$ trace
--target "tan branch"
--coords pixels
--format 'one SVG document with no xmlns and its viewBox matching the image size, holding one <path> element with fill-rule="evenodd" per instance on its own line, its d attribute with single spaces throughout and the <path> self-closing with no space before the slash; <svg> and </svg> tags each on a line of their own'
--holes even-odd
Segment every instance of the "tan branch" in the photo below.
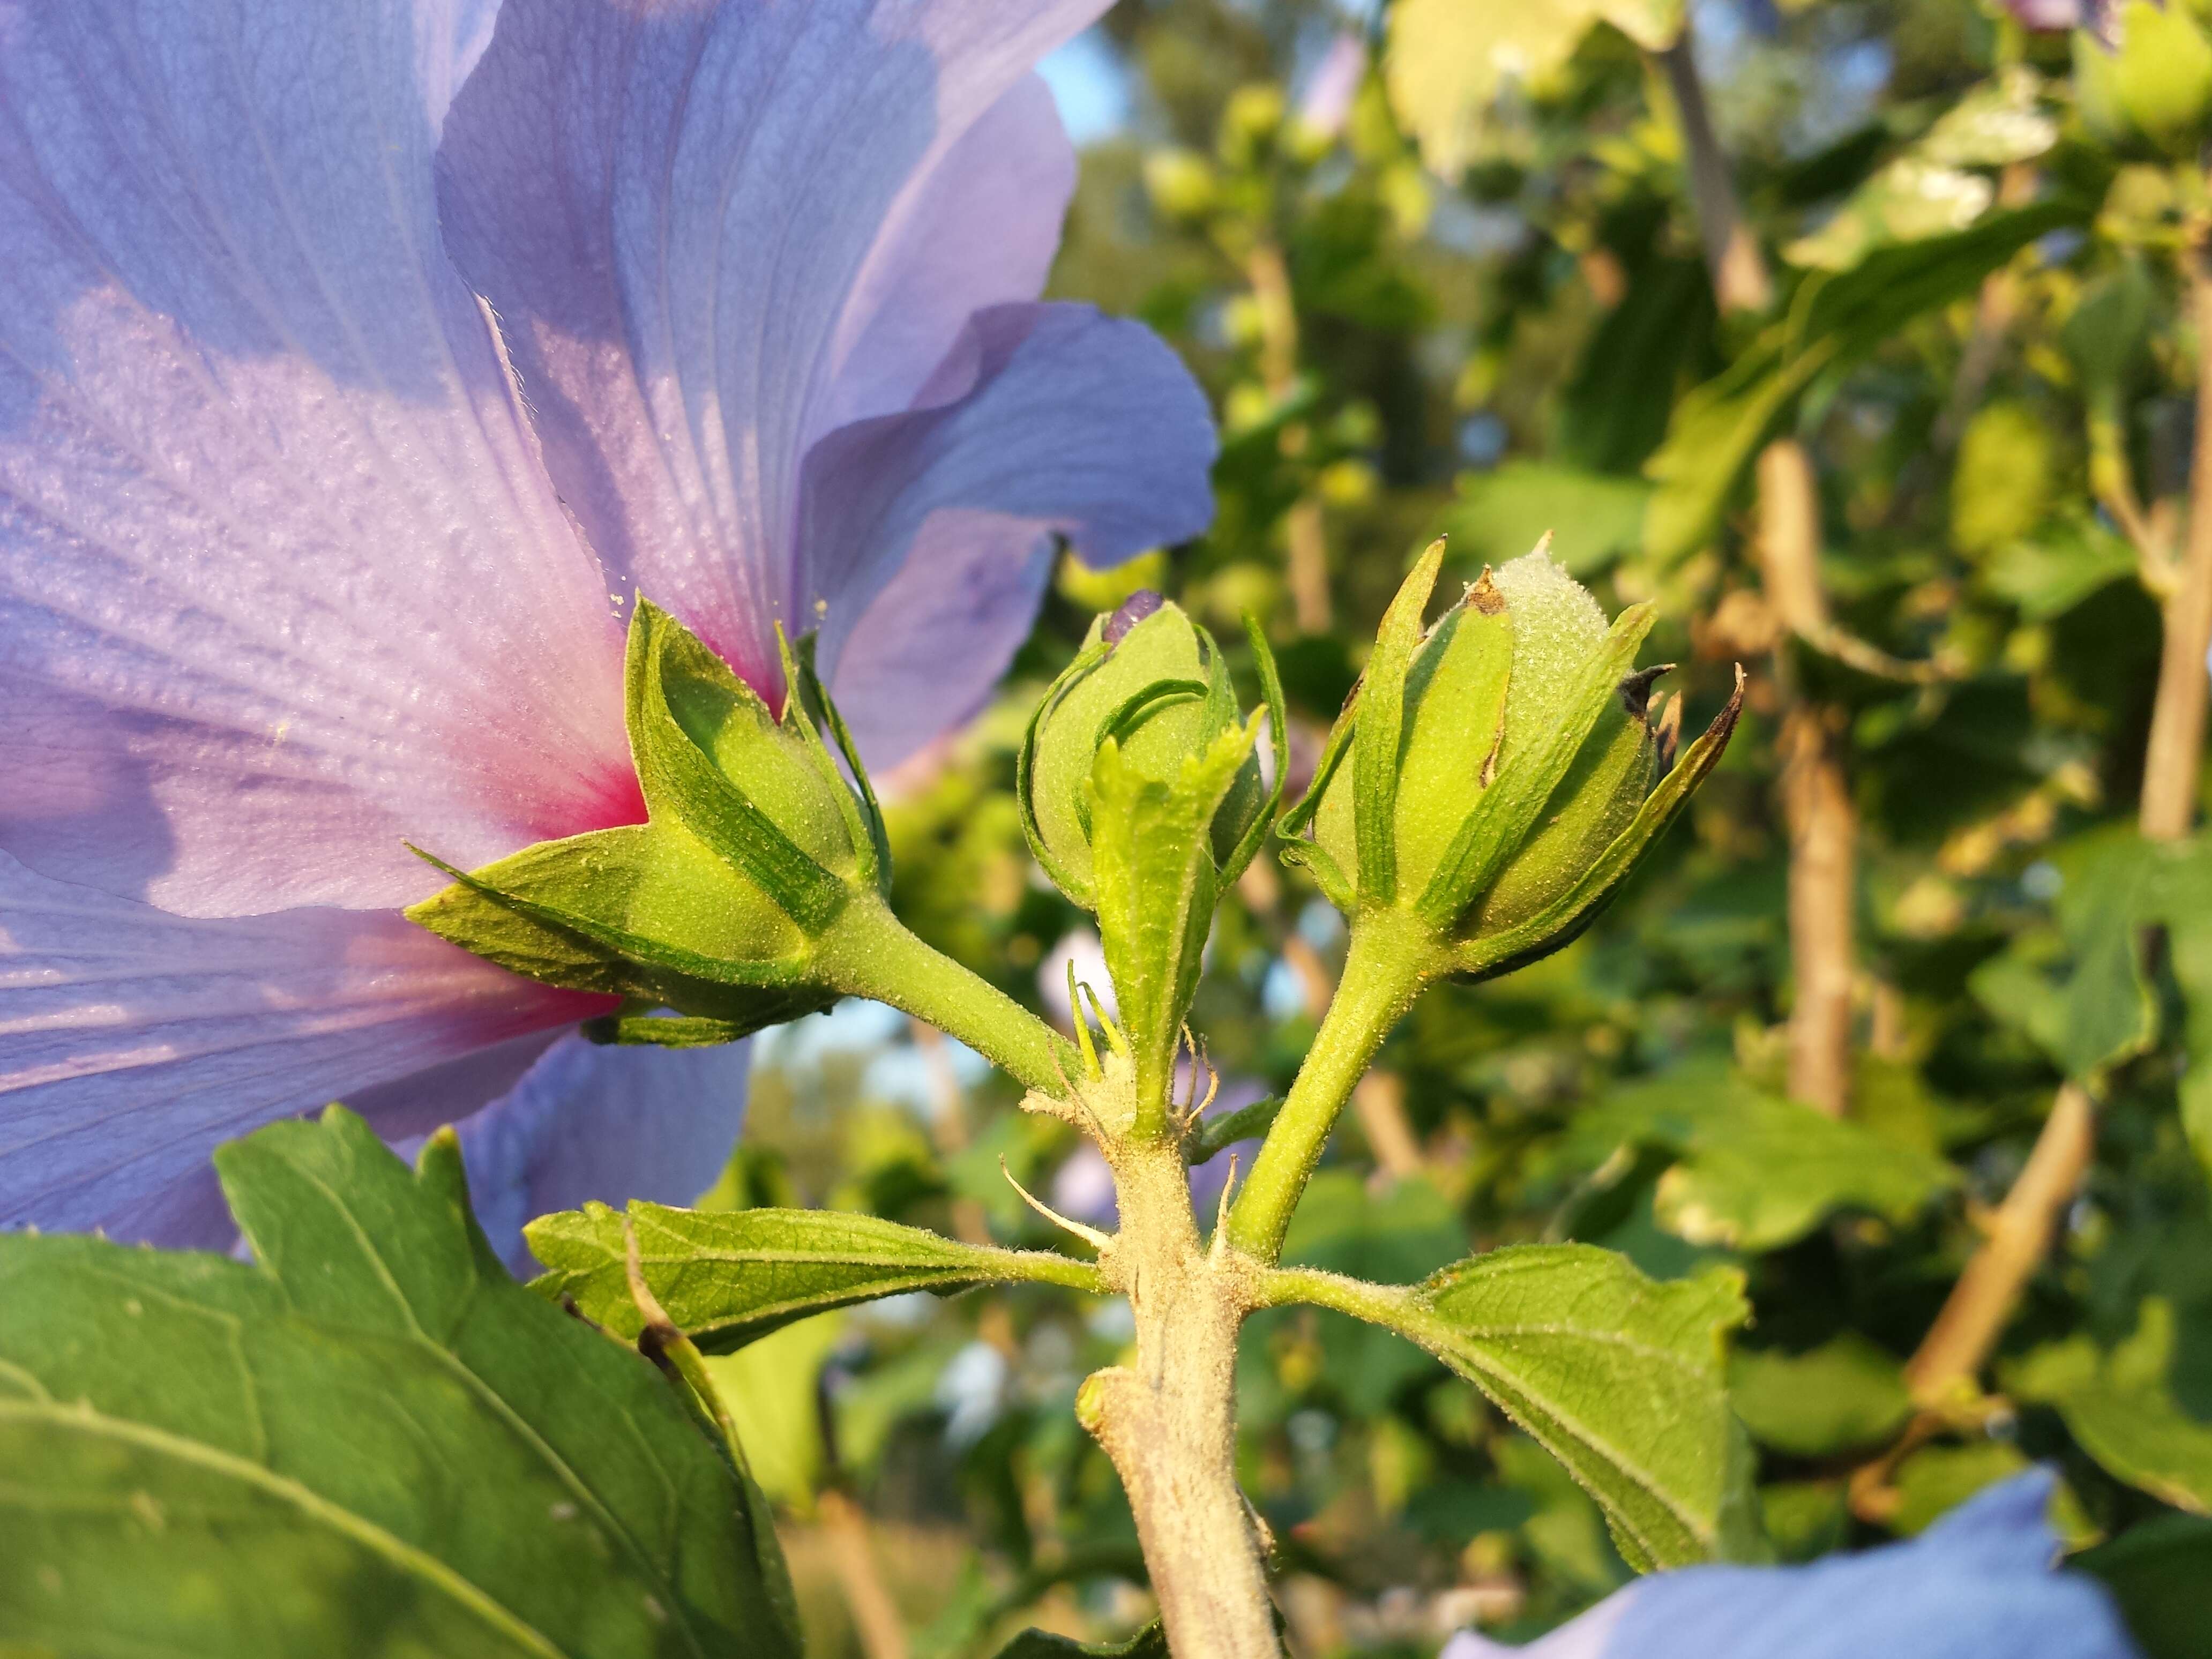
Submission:
<svg viewBox="0 0 2212 1659">
<path fill-rule="evenodd" d="M 2191 830 L 2202 763 L 2208 686 L 2207 651 L 2212 645 L 2212 274 L 2206 270 L 2204 249 L 2198 247 L 2188 258 L 2189 288 L 2197 331 L 2197 426 L 2185 553 L 2177 589 L 2165 605 L 2162 654 L 2148 744 L 2139 822 L 2143 836 L 2155 840 L 2183 839 Z"/>
<path fill-rule="evenodd" d="M 1841 713 L 1804 701 L 1792 693 L 1786 697 L 1779 744 L 1782 803 L 1790 839 L 1788 900 L 1794 995 L 1790 1030 L 1790 1093 L 1832 1117 L 1847 1110 L 1850 1087 L 1856 823 L 1846 773 Z M 1820 533 L 1817 487 L 1809 455 L 1797 441 L 1784 438 L 1769 446 L 1758 462 L 1758 550 L 1765 592 L 1788 630 L 1807 637 L 1826 635 L 1832 625 L 1818 571 Z M 1777 677 L 1790 690 L 1787 661 L 1778 660 Z"/>
<path fill-rule="evenodd" d="M 816 1508 L 824 1534 L 831 1543 L 833 1561 L 845 1592 L 847 1604 L 866 1659 L 909 1659 L 910 1648 L 905 1625 L 882 1574 L 875 1553 L 872 1529 L 864 1511 L 842 1492 L 832 1487 L 820 1493 Z"/>
<path fill-rule="evenodd" d="M 1766 311 L 1773 302 L 1773 285 L 1756 240 L 1742 214 L 1730 169 L 1717 139 L 1694 59 L 1692 36 L 1687 26 L 1674 45 L 1658 54 L 1673 94 L 1688 161 L 1688 181 L 1698 230 L 1717 304 L 1723 311 Z"/>
<path fill-rule="evenodd" d="M 1905 1367 L 1905 1381 L 1915 1401 L 1926 1409 L 1944 1406 L 1969 1389 L 2008 1323 L 2023 1288 L 2042 1262 L 2094 1152 L 2095 1107 L 2086 1090 L 2070 1082 L 2060 1088 L 2027 1162 L 1990 1223 L 1989 1237 L 1967 1265 L 1927 1334 Z"/>
<path fill-rule="evenodd" d="M 1364 1133 L 1380 1171 L 1393 1180 L 1403 1180 L 1422 1173 L 1425 1162 L 1405 1111 L 1405 1079 L 1395 1073 L 1374 1069 L 1363 1078 L 1353 1091 L 1353 1102 Z"/>
</svg>

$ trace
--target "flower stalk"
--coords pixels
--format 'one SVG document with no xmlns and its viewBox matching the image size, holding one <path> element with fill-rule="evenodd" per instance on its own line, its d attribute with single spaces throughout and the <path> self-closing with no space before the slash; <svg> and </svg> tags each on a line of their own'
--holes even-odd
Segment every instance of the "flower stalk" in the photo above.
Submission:
<svg viewBox="0 0 2212 1659">
<path fill-rule="evenodd" d="M 1741 697 L 1676 761 L 1673 727 L 1650 719 L 1650 669 L 1634 668 L 1650 608 L 1613 620 L 1541 550 L 1471 584 L 1431 626 L 1422 620 L 1444 554 L 1438 542 L 1415 562 L 1305 800 L 1279 821 L 1286 712 L 1264 635 L 1247 623 L 1264 706 L 1245 714 L 1212 636 L 1158 595 L 1142 594 L 1098 623 L 1031 720 L 1017 772 L 1022 823 L 1042 868 L 1097 920 L 1119 1012 L 1109 1019 L 1093 994 L 1071 1041 L 908 930 L 890 908 L 890 841 L 856 750 L 804 651 L 786 649 L 783 706 L 774 710 L 670 616 L 641 604 L 629 655 L 629 715 L 649 823 L 538 847 L 456 879 L 416 915 L 449 939 L 552 984 L 619 994 L 608 1041 L 710 1043 L 854 994 L 881 1001 L 964 1042 L 1026 1086 L 1025 1104 L 1091 1135 L 1115 1176 L 1121 1228 L 1110 1236 L 1052 1215 L 1099 1251 L 1078 1279 L 1128 1297 L 1136 1325 L 1133 1356 L 1085 1381 L 1077 1410 L 1122 1478 L 1176 1659 L 1277 1659 L 1261 1528 L 1236 1480 L 1237 1335 L 1279 1257 L 1296 1205 L 1375 1054 L 1425 988 L 1442 977 L 1490 978 L 1563 946 L 1586 927 L 1720 755 Z M 1250 1180 L 1204 1237 L 1190 1196 L 1189 1163 L 1209 1148 L 1195 1087 L 1178 1100 L 1176 1080 L 1214 908 L 1273 831 L 1349 915 L 1350 953 L 1300 1073 L 1270 1123 Z"/>
</svg>

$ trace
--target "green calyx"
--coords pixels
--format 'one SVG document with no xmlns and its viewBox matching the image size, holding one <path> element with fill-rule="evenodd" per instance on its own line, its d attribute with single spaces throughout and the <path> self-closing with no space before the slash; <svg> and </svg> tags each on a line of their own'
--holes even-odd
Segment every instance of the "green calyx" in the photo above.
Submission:
<svg viewBox="0 0 2212 1659">
<path fill-rule="evenodd" d="M 1335 727 L 1309 794 L 1283 819 L 1286 860 L 1309 867 L 1331 899 L 1354 918 L 1383 909 L 1409 911 L 1437 943 L 1437 970 L 1487 977 L 1564 945 L 1585 927 L 1716 760 L 1733 729 L 1741 692 L 1655 792 L 1672 742 L 1650 719 L 1649 692 L 1661 669 L 1634 671 L 1634 656 L 1653 619 L 1649 606 L 1634 607 L 1609 626 L 1595 599 L 1539 550 L 1482 576 L 1425 633 L 1419 623 L 1442 563 L 1442 542 L 1426 550 L 1387 614 L 1365 676 Z"/>
<path fill-rule="evenodd" d="M 1222 654 L 1210 634 L 1176 605 L 1147 591 L 1095 620 L 1078 655 L 1050 688 L 1030 723 L 1020 756 L 1018 792 L 1024 831 L 1039 863 L 1064 893 L 1085 908 L 1097 908 L 1092 779 L 1100 750 L 1111 742 L 1123 771 L 1158 783 L 1175 783 L 1186 763 L 1206 754 L 1222 736 L 1244 724 Z M 1206 823 L 1216 872 L 1232 881 L 1258 848 L 1270 804 L 1257 754 L 1249 746 Z M 1270 702 L 1280 702 L 1265 636 L 1251 629 L 1255 655 Z M 1274 721 L 1279 745 L 1283 720 Z"/>
<path fill-rule="evenodd" d="M 1286 763 L 1282 698 L 1263 635 L 1248 622 L 1273 732 L 1275 785 L 1266 785 L 1257 750 L 1262 710 L 1243 715 L 1218 647 L 1178 608 L 1147 592 L 1095 623 L 1080 653 L 1049 691 L 1030 725 L 1020 758 L 1018 788 L 1024 830 L 1038 861 L 1066 894 L 1097 914 L 1135 1073 L 1134 1134 L 1146 1139 L 1166 1133 L 1176 1049 L 1199 975 L 1202 948 L 1220 891 L 1249 864 L 1273 815 Z"/>
<path fill-rule="evenodd" d="M 632 620 L 626 659 L 625 718 L 649 822 L 537 845 L 469 873 L 424 855 L 454 884 L 406 911 L 410 919 L 465 949 L 542 982 L 623 998 L 622 1012 L 590 1024 L 599 1040 L 676 1046 L 726 1040 L 830 1005 L 839 994 L 816 969 L 817 945 L 858 897 L 879 900 L 890 878 L 883 822 L 856 753 L 804 653 L 783 649 L 787 691 L 780 716 L 681 623 L 641 597 Z M 821 735 L 826 726 L 859 787 L 849 785 Z"/>
</svg>

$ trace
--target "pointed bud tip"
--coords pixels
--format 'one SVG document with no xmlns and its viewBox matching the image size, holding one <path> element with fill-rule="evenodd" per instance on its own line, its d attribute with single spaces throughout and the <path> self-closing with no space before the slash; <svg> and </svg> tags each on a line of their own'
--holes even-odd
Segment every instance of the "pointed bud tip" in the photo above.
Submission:
<svg viewBox="0 0 2212 1659">
<path fill-rule="evenodd" d="M 1662 664 L 1642 669 L 1624 678 L 1620 683 L 1618 689 L 1624 709 L 1633 718 L 1647 717 L 1651 691 L 1657 679 L 1672 671 L 1675 665 Z"/>
<path fill-rule="evenodd" d="M 1109 617 L 1101 633 L 1103 642 L 1109 647 L 1115 645 L 1141 622 L 1158 611 L 1165 603 L 1162 594 L 1152 589 L 1141 589 L 1127 597 Z"/>
</svg>

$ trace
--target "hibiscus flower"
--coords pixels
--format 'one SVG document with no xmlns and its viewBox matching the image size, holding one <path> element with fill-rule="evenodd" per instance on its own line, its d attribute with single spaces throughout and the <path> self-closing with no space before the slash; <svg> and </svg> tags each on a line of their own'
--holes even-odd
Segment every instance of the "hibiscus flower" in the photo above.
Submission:
<svg viewBox="0 0 2212 1659">
<path fill-rule="evenodd" d="M 595 1048 L 572 1030 L 603 1002 L 518 979 L 406 923 L 399 910 L 445 884 L 402 842 L 471 867 L 538 842 L 642 820 L 621 712 L 624 626 L 640 593 L 671 610 L 772 701 L 782 690 L 774 629 L 818 632 L 818 662 L 872 766 L 890 765 L 979 707 L 1030 624 L 1058 537 L 1100 565 L 1203 528 L 1213 436 L 1199 391 L 1156 338 L 1081 306 L 1038 303 L 1075 170 L 1036 61 L 1103 10 L 1104 0 L 344 0 L 299 7 L 226 0 L 0 0 L 0 1221 L 197 1244 L 230 1237 L 206 1162 L 215 1144 L 275 1117 L 343 1097 L 396 1140 L 459 1120 L 486 1224 L 512 1254 L 522 1218 L 590 1197 L 688 1200 L 713 1177 L 742 1113 L 744 1051 Z"/>
</svg>

